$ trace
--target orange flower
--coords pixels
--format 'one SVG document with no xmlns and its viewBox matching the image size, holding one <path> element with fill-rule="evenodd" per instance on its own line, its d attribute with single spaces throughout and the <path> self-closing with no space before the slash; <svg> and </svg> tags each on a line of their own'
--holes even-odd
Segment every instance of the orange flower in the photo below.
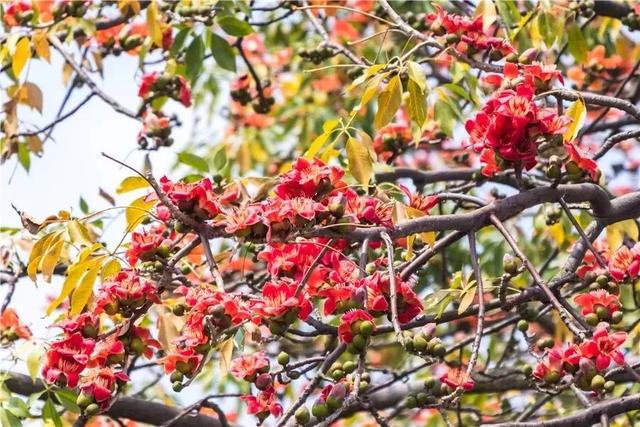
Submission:
<svg viewBox="0 0 640 427">
<path fill-rule="evenodd" d="M 13 341 L 19 338 L 26 339 L 30 338 L 32 334 L 29 328 L 20 322 L 18 315 L 12 308 L 6 308 L 0 316 L 0 329 L 4 338 L 5 336 L 9 341 Z"/>
</svg>

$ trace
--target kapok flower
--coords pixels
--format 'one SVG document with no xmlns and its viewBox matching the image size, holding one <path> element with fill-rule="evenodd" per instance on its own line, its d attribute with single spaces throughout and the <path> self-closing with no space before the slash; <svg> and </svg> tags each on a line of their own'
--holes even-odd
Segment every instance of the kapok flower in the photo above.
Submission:
<svg viewBox="0 0 640 427">
<path fill-rule="evenodd" d="M 80 374 L 88 364 L 90 355 L 94 348 L 96 342 L 91 339 L 86 339 L 78 332 L 53 343 L 47 353 L 47 361 L 43 368 L 42 373 L 46 381 L 50 383 L 58 383 L 69 388 L 73 388 L 77 386 Z"/>
<path fill-rule="evenodd" d="M 453 368 L 455 369 L 450 369 L 444 374 L 440 377 L 440 381 L 445 384 L 452 388 L 456 389 L 460 388 L 466 391 L 472 390 L 474 386 L 474 381 L 470 377 L 465 370 L 457 368 Z"/>
<path fill-rule="evenodd" d="M 338 330 L 339 337 L 342 342 L 347 344 L 352 342 L 354 335 L 353 329 L 352 326 L 358 322 L 367 321 L 374 323 L 374 317 L 366 311 L 361 309 L 355 309 L 346 312 L 341 318 Z"/>
<path fill-rule="evenodd" d="M 147 301 L 158 303 L 160 302 L 155 284 L 147 279 L 141 277 L 133 270 L 123 270 L 111 280 L 103 283 L 96 301 L 96 307 L 100 310 L 105 310 L 108 314 L 112 315 L 119 311 L 128 312 L 140 307 Z"/>
<path fill-rule="evenodd" d="M 7 25 L 11 27 L 23 24 L 25 17 L 28 17 L 28 13 L 33 11 L 31 1 L 23 0 L 13 0 L 10 4 L 6 6 L 4 13 L 4 20 Z"/>
<path fill-rule="evenodd" d="M 279 183 L 273 190 L 280 198 L 285 199 L 296 197 L 305 197 L 312 198 L 317 195 L 328 194 L 333 188 L 340 188 L 346 185 L 341 179 L 344 174 L 343 170 L 339 168 L 326 165 L 318 159 L 308 160 L 301 157 L 292 165 L 292 169 L 280 176 Z"/>
<path fill-rule="evenodd" d="M 85 338 L 94 338 L 97 336 L 99 328 L 99 318 L 95 313 L 85 312 L 71 318 L 65 319 L 53 325 L 53 326 L 61 328 L 68 336 L 76 332 L 80 332 Z"/>
<path fill-rule="evenodd" d="M 247 405 L 247 411 L 249 414 L 256 415 L 261 421 L 270 415 L 277 417 L 281 415 L 283 410 L 282 405 L 276 401 L 275 389 L 271 388 L 260 392 L 257 396 L 249 395 L 240 397 Z"/>
<path fill-rule="evenodd" d="M 307 318 L 312 310 L 312 306 L 302 291 L 296 293 L 298 285 L 294 282 L 278 281 L 280 282 L 267 282 L 262 289 L 262 299 L 255 301 L 252 307 L 256 312 L 258 316 L 273 319 L 282 319 L 290 313 L 296 313 L 296 316 L 303 320 Z"/>
<path fill-rule="evenodd" d="M 627 275 L 632 278 L 638 277 L 640 270 L 640 243 L 636 243 L 631 249 L 624 245 L 617 249 L 611 258 L 608 265 L 608 269 L 611 275 L 615 280 L 620 281 L 624 280 Z"/>
<path fill-rule="evenodd" d="M 26 325 L 22 324 L 16 312 L 11 308 L 6 308 L 0 316 L 0 332 L 3 338 L 9 341 L 14 341 L 19 338 L 26 339 L 30 338 L 32 334 L 30 330 Z"/>
<path fill-rule="evenodd" d="M 251 382 L 253 382 L 258 374 L 269 372 L 270 362 L 263 351 L 243 356 L 236 358 L 232 361 L 232 365 L 230 371 L 236 378 L 245 380 Z"/>
<path fill-rule="evenodd" d="M 191 347 L 186 349 L 175 349 L 167 354 L 166 356 L 158 360 L 158 363 L 164 367 L 165 373 L 169 374 L 175 371 L 181 372 L 186 375 L 192 373 L 200 364 L 204 355 L 196 353 Z"/>
<path fill-rule="evenodd" d="M 603 289 L 600 289 L 578 295 L 574 298 L 574 302 L 580 306 L 582 315 L 586 315 L 591 313 L 595 313 L 597 307 L 601 306 L 608 310 L 610 315 L 615 311 L 619 310 L 620 304 L 618 296 L 614 295 Z"/>
<path fill-rule="evenodd" d="M 623 345 L 627 338 L 627 333 L 621 331 L 610 333 L 606 323 L 600 323 L 594 331 L 592 338 L 580 345 L 580 350 L 583 357 L 589 358 L 595 361 L 596 368 L 601 371 L 609 367 L 612 359 L 618 365 L 624 365 L 624 354 L 618 349 Z"/>
<path fill-rule="evenodd" d="M 80 381 L 79 385 L 82 393 L 93 397 L 95 401 L 103 407 L 107 405 L 115 388 L 116 381 L 120 381 L 125 382 L 129 381 L 129 377 L 122 371 L 117 371 L 110 367 L 100 367 L 90 370 Z"/>
<path fill-rule="evenodd" d="M 569 160 L 573 162 L 577 165 L 580 170 L 587 172 L 593 181 L 596 182 L 598 181 L 598 166 L 597 162 L 590 158 L 585 156 L 584 155 L 576 144 L 572 142 L 565 142 L 564 146 L 569 156 Z"/>
</svg>

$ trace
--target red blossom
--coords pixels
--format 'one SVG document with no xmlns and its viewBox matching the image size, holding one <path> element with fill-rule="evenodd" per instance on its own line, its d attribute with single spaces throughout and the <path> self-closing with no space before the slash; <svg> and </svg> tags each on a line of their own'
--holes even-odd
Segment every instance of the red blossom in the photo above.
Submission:
<svg viewBox="0 0 640 427">
<path fill-rule="evenodd" d="M 465 370 L 457 368 L 453 369 L 450 369 L 444 374 L 440 377 L 440 381 L 445 384 L 455 389 L 461 388 L 467 391 L 472 390 L 474 386 L 474 381 L 470 377 Z"/>
<path fill-rule="evenodd" d="M 607 309 L 610 314 L 618 310 L 620 306 L 619 297 L 610 293 L 603 289 L 600 289 L 578 295 L 574 298 L 574 302 L 582 308 L 582 315 L 586 315 L 595 312 L 597 307 L 601 306 Z"/>
<path fill-rule="evenodd" d="M 275 391 L 271 388 L 260 392 L 257 396 L 252 395 L 242 396 L 241 398 L 247 405 L 247 412 L 250 414 L 265 417 L 270 414 L 278 418 L 282 413 L 283 409 L 281 404 L 276 401 Z"/>
<path fill-rule="evenodd" d="M 95 342 L 91 339 L 85 339 L 78 331 L 51 344 L 50 348 L 47 353 L 47 360 L 42 371 L 45 380 L 52 384 L 61 381 L 63 385 L 73 389 L 78 383 L 80 374 L 88 364 L 90 355 L 95 347 Z"/>
<path fill-rule="evenodd" d="M 336 188 L 340 188 L 346 185 L 340 180 L 344 174 L 343 170 L 336 167 L 326 165 L 318 159 L 308 160 L 301 157 L 292 165 L 292 169 L 280 176 L 279 183 L 273 190 L 280 198 L 285 199 L 297 197 L 305 197 L 312 198 L 319 194 L 325 194 Z"/>
<path fill-rule="evenodd" d="M 82 392 L 93 397 L 96 402 L 104 407 L 108 403 L 115 388 L 116 381 L 120 381 L 125 382 L 129 381 L 129 377 L 122 371 L 117 371 L 110 367 L 100 367 L 90 370 L 80 381 L 79 386 Z"/>
<path fill-rule="evenodd" d="M 627 275 L 632 278 L 638 277 L 640 270 L 640 243 L 636 243 L 631 249 L 624 245 L 620 246 L 612 256 L 608 265 L 608 269 L 611 275 L 615 280 L 620 281 L 624 280 Z"/>
<path fill-rule="evenodd" d="M 14 337 L 24 339 L 29 339 L 32 334 L 28 326 L 22 324 L 15 310 L 11 308 L 6 308 L 0 316 L 0 332 L 6 337 Z"/>
<path fill-rule="evenodd" d="M 312 305 L 301 291 L 296 295 L 298 284 L 294 282 L 279 281 L 277 282 L 267 282 L 262 289 L 262 299 L 254 301 L 252 307 L 258 316 L 273 319 L 279 319 L 291 312 L 295 312 L 299 318 L 303 320 L 308 317 L 312 309 Z"/>
<path fill-rule="evenodd" d="M 593 181 L 596 182 L 598 181 L 598 166 L 597 162 L 592 159 L 585 156 L 584 155 L 576 144 L 572 142 L 565 142 L 564 146 L 569 156 L 569 160 L 574 162 L 580 170 L 587 172 Z"/>
<path fill-rule="evenodd" d="M 610 333 L 606 323 L 600 323 L 594 332 L 592 338 L 580 345 L 580 349 L 582 356 L 594 360 L 597 370 L 602 371 L 609 367 L 612 359 L 618 365 L 624 365 L 624 354 L 618 349 L 623 345 L 627 338 L 627 333 L 621 331 Z"/>
<path fill-rule="evenodd" d="M 96 310 L 99 311 L 117 309 L 121 311 L 130 311 L 140 307 L 147 301 L 158 303 L 160 302 L 155 284 L 147 279 L 141 277 L 133 270 L 123 270 L 112 279 L 103 283 L 96 299 Z"/>
<path fill-rule="evenodd" d="M 269 360 L 263 351 L 236 358 L 232 361 L 232 365 L 230 371 L 236 378 L 251 381 L 255 380 L 256 376 L 259 374 L 268 372 L 270 364 Z"/>
<path fill-rule="evenodd" d="M 373 316 L 366 311 L 361 309 L 356 309 L 348 311 L 342 315 L 338 328 L 338 334 L 341 341 L 345 343 L 351 343 L 353 339 L 354 334 L 352 329 L 352 325 L 358 322 L 363 321 L 367 321 L 374 322 Z"/>
</svg>

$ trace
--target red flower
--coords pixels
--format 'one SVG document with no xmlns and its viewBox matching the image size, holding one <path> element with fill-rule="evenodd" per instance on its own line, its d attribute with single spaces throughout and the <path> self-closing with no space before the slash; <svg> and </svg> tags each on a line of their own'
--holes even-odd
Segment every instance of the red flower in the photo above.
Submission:
<svg viewBox="0 0 640 427">
<path fill-rule="evenodd" d="M 80 388 L 83 393 L 92 396 L 97 403 L 106 406 L 115 388 L 115 385 L 117 380 L 125 382 L 129 381 L 129 377 L 124 372 L 116 371 L 112 368 L 108 367 L 101 367 L 90 370 L 87 375 L 82 378 L 80 382 Z"/>
<path fill-rule="evenodd" d="M 474 386 L 474 381 L 470 377 L 465 370 L 456 368 L 457 369 L 450 369 L 444 374 L 440 377 L 440 381 L 445 384 L 455 389 L 461 388 L 467 391 L 472 390 Z"/>
<path fill-rule="evenodd" d="M 309 221 L 313 220 L 318 213 L 326 212 L 327 210 L 325 206 L 320 203 L 316 202 L 312 199 L 304 197 L 296 197 L 287 200 L 283 200 L 280 209 L 280 215 L 284 218 L 288 219 L 292 224 L 298 224 L 300 218 Z"/>
<path fill-rule="evenodd" d="M 150 93 L 152 89 L 159 77 L 159 72 L 150 72 L 152 73 L 147 73 L 143 75 L 141 84 L 140 85 L 138 93 L 138 96 L 142 98 L 146 98 L 149 93 Z"/>
<path fill-rule="evenodd" d="M 333 188 L 340 188 L 345 186 L 341 179 L 345 172 L 338 168 L 326 165 L 318 159 L 314 159 L 310 161 L 301 157 L 292 166 L 291 170 L 280 176 L 279 183 L 273 190 L 280 198 L 285 199 L 296 197 L 305 197 L 312 198 L 317 195 L 329 193 Z"/>
<path fill-rule="evenodd" d="M 352 328 L 357 329 L 355 325 L 362 321 L 367 321 L 374 322 L 374 318 L 367 311 L 360 309 L 355 309 L 347 312 L 341 317 L 340 322 L 338 329 L 338 332 L 340 340 L 345 343 L 351 343 L 353 339 L 354 334 Z"/>
<path fill-rule="evenodd" d="M 591 339 L 583 343 L 580 347 L 581 354 L 585 357 L 595 360 L 596 368 L 601 372 L 610 365 L 612 359 L 618 365 L 624 365 L 624 355 L 618 348 L 623 345 L 627 338 L 627 332 L 620 332 L 609 333 L 608 326 L 606 323 L 600 323 L 595 330 Z"/>
<path fill-rule="evenodd" d="M 611 275 L 616 281 L 623 281 L 627 273 L 632 279 L 638 276 L 640 272 L 640 243 L 636 243 L 632 249 L 630 249 L 624 245 L 617 249 L 609 261 L 608 268 Z"/>
<path fill-rule="evenodd" d="M 260 216 L 261 208 L 257 205 L 251 205 L 243 208 L 232 208 L 232 210 L 226 213 L 225 219 L 226 223 L 225 232 L 238 235 L 240 237 L 248 235 L 252 226 L 261 222 Z"/>
<path fill-rule="evenodd" d="M 302 290 L 296 295 L 298 284 L 282 281 L 277 282 L 267 282 L 262 289 L 262 299 L 254 302 L 252 307 L 259 316 L 274 319 L 281 318 L 291 312 L 297 313 L 298 317 L 303 320 L 308 317 L 312 309 L 312 305 L 306 298 Z"/>
<path fill-rule="evenodd" d="M 22 324 L 16 312 L 11 308 L 6 308 L 0 316 L 0 330 L 3 336 L 7 338 L 10 341 L 20 338 L 24 339 L 28 339 L 32 336 L 30 329 L 26 325 Z"/>
<path fill-rule="evenodd" d="M 24 0 L 15 0 L 5 7 L 4 19 L 5 23 L 10 27 L 12 27 L 21 24 L 23 20 L 22 16 L 25 16 L 25 12 L 32 11 L 32 6 L 30 1 Z"/>
<path fill-rule="evenodd" d="M 115 335 L 111 335 L 106 339 L 97 343 L 89 365 L 91 367 L 98 367 L 113 364 L 121 364 L 124 360 L 124 355 L 125 349 L 123 344 Z"/>
<path fill-rule="evenodd" d="M 260 351 L 249 355 L 239 357 L 233 360 L 230 371 L 236 378 L 251 381 L 255 380 L 257 375 L 268 372 L 269 370 L 270 363 L 264 352 Z"/>
<path fill-rule="evenodd" d="M 80 332 L 85 338 L 95 338 L 98 332 L 99 326 L 99 317 L 94 313 L 86 312 L 73 317 L 74 318 L 65 319 L 53 325 L 60 328 L 68 335 L 70 335 L 76 332 Z"/>
<path fill-rule="evenodd" d="M 135 266 L 139 260 L 148 261 L 152 259 L 156 253 L 157 249 L 164 244 L 168 247 L 171 245 L 172 241 L 163 237 L 164 226 L 160 227 L 156 227 L 142 232 L 133 232 L 131 236 L 131 247 L 127 250 L 126 255 L 128 261 L 131 266 Z"/>
<path fill-rule="evenodd" d="M 79 375 L 85 368 L 89 361 L 89 357 L 94 348 L 95 344 L 93 340 L 84 338 L 80 333 L 77 332 L 71 335 L 53 343 L 47 354 L 47 361 L 43 369 L 43 375 L 46 381 L 50 383 L 56 383 L 61 380 L 61 385 L 71 388 L 75 388 L 78 383 Z"/>
<path fill-rule="evenodd" d="M 280 403 L 276 401 L 275 391 L 271 388 L 260 392 L 257 396 L 249 395 L 240 397 L 247 405 L 247 411 L 249 414 L 256 415 L 262 419 L 266 418 L 270 414 L 278 418 L 282 413 L 283 409 Z"/>
<path fill-rule="evenodd" d="M 201 362 L 204 355 L 195 353 L 192 349 L 188 349 L 180 350 L 176 349 L 175 351 L 168 353 L 165 357 L 158 359 L 158 363 L 164 366 L 165 373 L 169 374 L 177 370 L 182 373 L 186 374 L 194 372 Z"/>
<path fill-rule="evenodd" d="M 602 288 L 601 289 L 578 295 L 574 298 L 574 302 L 582 307 L 582 315 L 586 315 L 592 313 L 594 313 L 597 306 L 601 306 L 607 309 L 610 314 L 618 310 L 619 310 L 620 304 L 618 296 L 611 294 Z"/>
<path fill-rule="evenodd" d="M 133 270 L 122 270 L 115 278 L 103 283 L 96 300 L 97 311 L 107 310 L 109 314 L 113 314 L 110 310 L 129 312 L 142 306 L 147 300 L 156 303 L 160 302 L 155 284 L 140 276 Z"/>
<path fill-rule="evenodd" d="M 186 81 L 183 76 L 178 76 L 178 99 L 185 107 L 189 107 L 191 104 L 191 93 L 189 85 Z"/>
<path fill-rule="evenodd" d="M 592 159 L 584 156 L 576 144 L 572 142 L 565 142 L 564 146 L 569 156 L 570 161 L 572 161 L 582 170 L 588 173 L 593 181 L 596 182 L 598 181 L 598 164 Z"/>
</svg>

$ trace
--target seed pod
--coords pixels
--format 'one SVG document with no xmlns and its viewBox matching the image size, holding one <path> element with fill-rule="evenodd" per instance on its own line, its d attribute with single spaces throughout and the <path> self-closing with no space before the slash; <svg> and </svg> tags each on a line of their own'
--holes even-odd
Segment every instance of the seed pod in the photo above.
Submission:
<svg viewBox="0 0 640 427">
<path fill-rule="evenodd" d="M 295 413 L 295 418 L 297 423 L 302 425 L 307 424 L 310 420 L 310 415 L 309 411 L 306 406 L 301 406 Z"/>
<path fill-rule="evenodd" d="M 280 365 L 285 366 L 290 362 L 290 358 L 289 354 L 283 351 L 284 352 L 280 352 L 277 357 L 277 360 Z"/>
</svg>

